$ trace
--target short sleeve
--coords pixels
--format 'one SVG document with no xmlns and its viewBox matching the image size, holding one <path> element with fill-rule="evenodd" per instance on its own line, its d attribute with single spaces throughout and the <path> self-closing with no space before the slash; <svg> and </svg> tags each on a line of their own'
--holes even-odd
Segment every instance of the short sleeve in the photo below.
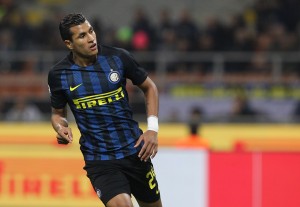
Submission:
<svg viewBox="0 0 300 207">
<path fill-rule="evenodd" d="M 67 103 L 67 99 L 61 86 L 60 75 L 55 73 L 55 71 L 53 70 L 51 70 L 48 75 L 48 84 L 50 96 L 51 106 L 56 109 L 61 109 L 65 107 Z"/>
<path fill-rule="evenodd" d="M 144 68 L 142 68 L 128 51 L 124 50 L 123 49 L 122 58 L 122 59 L 124 63 L 125 70 L 125 74 L 126 78 L 130 79 L 134 85 L 139 85 L 143 83 L 146 79 L 148 75 Z"/>
</svg>

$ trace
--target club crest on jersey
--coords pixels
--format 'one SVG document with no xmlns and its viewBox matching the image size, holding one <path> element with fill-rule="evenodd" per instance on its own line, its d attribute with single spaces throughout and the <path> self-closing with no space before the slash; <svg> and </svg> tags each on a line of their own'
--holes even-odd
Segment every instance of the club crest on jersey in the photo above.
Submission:
<svg viewBox="0 0 300 207">
<path fill-rule="evenodd" d="M 109 81 L 112 83 L 118 83 L 120 79 L 120 75 L 117 71 L 113 71 L 111 68 L 111 71 L 108 76 Z"/>
</svg>

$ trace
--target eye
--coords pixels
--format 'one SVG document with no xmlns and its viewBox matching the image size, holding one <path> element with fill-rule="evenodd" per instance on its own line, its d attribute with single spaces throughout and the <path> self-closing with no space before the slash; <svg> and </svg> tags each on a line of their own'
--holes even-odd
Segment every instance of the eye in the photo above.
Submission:
<svg viewBox="0 0 300 207">
<path fill-rule="evenodd" d="M 89 32 L 92 33 L 94 32 L 94 29 L 92 27 Z"/>
<path fill-rule="evenodd" d="M 79 38 L 84 38 L 85 36 L 85 34 L 81 34 L 80 33 Z"/>
</svg>

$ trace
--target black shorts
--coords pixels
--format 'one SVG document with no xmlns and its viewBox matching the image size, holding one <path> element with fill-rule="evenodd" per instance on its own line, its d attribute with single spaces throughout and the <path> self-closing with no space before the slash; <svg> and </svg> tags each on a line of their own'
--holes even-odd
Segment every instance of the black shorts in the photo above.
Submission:
<svg viewBox="0 0 300 207">
<path fill-rule="evenodd" d="M 117 160 L 107 160 L 103 161 L 99 160 L 95 161 L 86 161 L 86 164 L 84 168 L 87 172 L 87 175 L 91 182 L 95 191 L 102 202 L 106 205 L 108 201 L 118 194 L 125 193 L 134 195 L 135 198 L 143 202 L 150 203 L 154 202 L 160 199 L 160 194 L 156 177 L 153 166 L 150 160 L 146 162 L 142 161 L 138 158 L 137 154 L 135 154 L 125 158 Z"/>
</svg>

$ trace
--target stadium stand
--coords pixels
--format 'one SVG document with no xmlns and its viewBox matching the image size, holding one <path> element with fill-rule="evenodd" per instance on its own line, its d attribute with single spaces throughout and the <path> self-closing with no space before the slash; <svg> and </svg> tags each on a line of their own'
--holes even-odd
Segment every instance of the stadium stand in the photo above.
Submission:
<svg viewBox="0 0 300 207">
<path fill-rule="evenodd" d="M 99 35 L 98 39 L 102 43 L 126 48 L 134 54 L 139 61 L 149 72 L 158 85 L 162 95 L 172 95 L 177 86 L 186 85 L 190 86 L 202 85 L 207 93 L 214 93 L 208 89 L 220 83 L 219 91 L 223 88 L 235 88 L 239 91 L 239 86 L 248 93 L 249 88 L 258 88 L 263 94 L 253 98 L 252 93 L 258 92 L 250 90 L 250 105 L 255 107 L 261 98 L 277 102 L 278 97 L 285 103 L 292 99 L 288 104 L 289 108 L 284 114 L 283 119 L 263 118 L 263 121 L 278 121 L 283 122 L 297 120 L 291 117 L 296 107 L 296 102 L 300 88 L 297 84 L 299 80 L 299 23 L 300 17 L 299 12 L 300 6 L 298 1 L 294 0 L 285 1 L 275 0 L 265 1 L 259 0 L 254 2 L 250 1 L 244 1 L 229 8 L 224 5 L 212 6 L 214 1 L 205 5 L 189 0 L 183 8 L 180 3 L 166 9 L 169 1 L 149 6 L 130 0 L 126 8 L 131 8 L 130 13 L 126 15 L 119 22 L 113 17 L 118 11 L 122 11 L 120 6 L 108 16 L 107 11 L 97 14 L 91 7 L 96 5 L 100 8 L 112 6 L 108 3 L 93 1 L 86 9 L 91 20 Z M 35 101 L 45 114 L 49 113 L 47 102 L 47 87 L 45 83 L 45 77 L 52 64 L 57 61 L 65 49 L 58 34 L 57 25 L 64 12 L 74 10 L 78 3 L 73 4 L 69 1 L 34 1 L 27 3 L 8 0 L 0 2 L 1 11 L 0 32 L 0 96 L 5 105 L 20 94 L 24 94 Z M 208 121 L 224 121 L 223 114 L 228 115 L 230 110 L 228 109 L 215 119 L 216 114 L 208 114 Z M 139 110 L 139 99 L 131 104 Z M 209 12 L 200 12 L 204 6 L 210 7 Z M 228 95 L 232 101 L 236 95 L 231 91 Z M 7 112 L 6 107 L 2 107 L 2 115 Z M 204 119 L 208 110 L 204 106 Z M 271 104 L 277 108 L 281 105 Z M 191 98 L 187 94 L 186 99 Z M 169 120 L 166 116 L 163 120 Z M 190 94 L 188 89 L 185 93 Z"/>
</svg>

